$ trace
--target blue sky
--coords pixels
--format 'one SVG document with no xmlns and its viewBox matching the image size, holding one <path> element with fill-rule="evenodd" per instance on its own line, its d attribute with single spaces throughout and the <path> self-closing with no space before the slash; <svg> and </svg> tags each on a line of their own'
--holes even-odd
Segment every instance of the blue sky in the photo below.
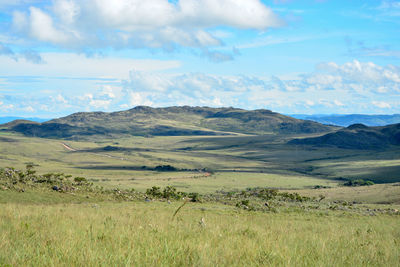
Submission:
<svg viewBox="0 0 400 267">
<path fill-rule="evenodd" d="M 149 105 L 155 107 L 178 105 L 207 106 L 231 106 L 249 109 L 264 108 L 283 113 L 322 114 L 340 113 L 387 114 L 400 113 L 400 1 L 380 0 L 311 0 L 307 1 L 287 0 L 264 1 L 256 0 L 84 0 L 0 0 L 0 116 L 24 116 L 57 117 L 80 111 L 112 111 L 128 109 L 138 105 Z"/>
</svg>

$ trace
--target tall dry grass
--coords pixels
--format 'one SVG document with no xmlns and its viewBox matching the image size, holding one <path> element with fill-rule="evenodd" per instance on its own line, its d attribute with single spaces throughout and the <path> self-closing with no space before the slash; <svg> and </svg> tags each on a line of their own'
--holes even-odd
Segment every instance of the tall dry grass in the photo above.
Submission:
<svg viewBox="0 0 400 267">
<path fill-rule="evenodd" d="M 304 213 L 300 212 L 276 213 L 249 212 L 216 204 L 188 204 L 180 210 L 175 219 L 171 221 L 171 216 L 181 203 L 168 203 L 153 202 L 147 203 L 59 204 L 55 205 L 0 204 L 0 265 L 23 266 L 400 266 L 400 237 L 399 216 L 380 215 L 376 216 L 362 216 L 338 212 Z"/>
</svg>

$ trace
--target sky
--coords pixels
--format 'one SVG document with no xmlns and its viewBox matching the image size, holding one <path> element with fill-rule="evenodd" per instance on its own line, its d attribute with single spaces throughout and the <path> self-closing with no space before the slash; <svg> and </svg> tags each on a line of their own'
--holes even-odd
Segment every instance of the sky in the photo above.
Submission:
<svg viewBox="0 0 400 267">
<path fill-rule="evenodd" d="M 248 109 L 267 109 L 286 114 L 389 114 L 400 113 L 400 1 L 380 0 L 140 0 L 0 0 L 0 116 L 22 116 L 52 118 L 83 111 L 116 111 L 129 109 L 139 105 L 159 107 L 188 105 L 192 106 L 233 107 Z"/>
</svg>

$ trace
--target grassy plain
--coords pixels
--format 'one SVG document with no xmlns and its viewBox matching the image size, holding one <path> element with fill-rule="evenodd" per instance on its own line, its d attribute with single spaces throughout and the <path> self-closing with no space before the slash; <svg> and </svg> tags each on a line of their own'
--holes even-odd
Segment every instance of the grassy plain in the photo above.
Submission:
<svg viewBox="0 0 400 267">
<path fill-rule="evenodd" d="M 66 141 L 54 139 L 31 138 L 8 134 L 2 134 L 0 140 L 0 167 L 13 166 L 21 169 L 29 162 L 33 162 L 40 173 L 51 172 L 60 172 L 69 173 L 75 176 L 84 176 L 105 187 L 117 187 L 127 188 L 132 187 L 142 190 L 153 185 L 172 185 L 183 188 L 188 191 L 209 192 L 259 186 L 286 189 L 310 188 L 316 185 L 329 186 L 336 186 L 341 179 L 367 179 L 379 183 L 400 182 L 400 148 L 395 148 L 382 151 L 371 151 L 328 148 L 317 148 L 310 146 L 287 145 L 286 141 L 290 138 L 275 135 L 223 137 L 156 137 L 152 138 L 136 137 L 114 140 L 104 140 L 100 139 L 95 142 L 81 141 Z M 177 168 L 187 170 L 176 172 L 158 172 L 150 169 L 158 165 L 171 165 Z M 210 177 L 195 170 L 205 168 L 214 172 Z M 62 144 L 64 143 L 76 151 L 69 150 Z"/>
</svg>

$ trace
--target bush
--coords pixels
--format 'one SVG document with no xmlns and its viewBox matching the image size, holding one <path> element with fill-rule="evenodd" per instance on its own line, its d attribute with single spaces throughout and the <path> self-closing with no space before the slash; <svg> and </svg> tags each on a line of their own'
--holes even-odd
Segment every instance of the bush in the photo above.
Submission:
<svg viewBox="0 0 400 267">
<path fill-rule="evenodd" d="M 201 196 L 197 193 L 189 193 L 189 195 L 187 195 L 191 198 L 191 202 L 201 202 L 200 197 Z"/>
<path fill-rule="evenodd" d="M 366 181 L 362 179 L 358 179 L 356 180 L 350 180 L 344 183 L 343 185 L 346 186 L 367 186 L 374 185 L 374 182 L 368 180 Z"/>
<path fill-rule="evenodd" d="M 86 183 L 87 183 L 87 182 L 86 178 L 82 177 L 75 177 L 74 180 L 74 182 L 80 185 Z"/>
<path fill-rule="evenodd" d="M 161 197 L 162 195 L 161 190 L 160 192 L 160 187 L 154 186 L 151 188 L 146 190 L 146 195 L 148 195 L 154 197 Z"/>
<path fill-rule="evenodd" d="M 183 197 L 188 196 L 186 193 L 182 192 L 178 192 L 176 188 L 172 186 L 168 186 L 166 187 L 161 191 L 160 187 L 154 186 L 151 188 L 146 190 L 146 195 L 156 198 L 173 199 L 179 200 L 180 199 Z M 198 196 L 194 198 L 198 199 Z"/>
<path fill-rule="evenodd" d="M 171 186 L 166 186 L 168 187 L 164 188 L 162 196 L 164 197 L 162 198 L 171 199 L 180 199 L 181 194 L 180 196 L 179 192 L 177 192 L 176 188 Z"/>
</svg>

